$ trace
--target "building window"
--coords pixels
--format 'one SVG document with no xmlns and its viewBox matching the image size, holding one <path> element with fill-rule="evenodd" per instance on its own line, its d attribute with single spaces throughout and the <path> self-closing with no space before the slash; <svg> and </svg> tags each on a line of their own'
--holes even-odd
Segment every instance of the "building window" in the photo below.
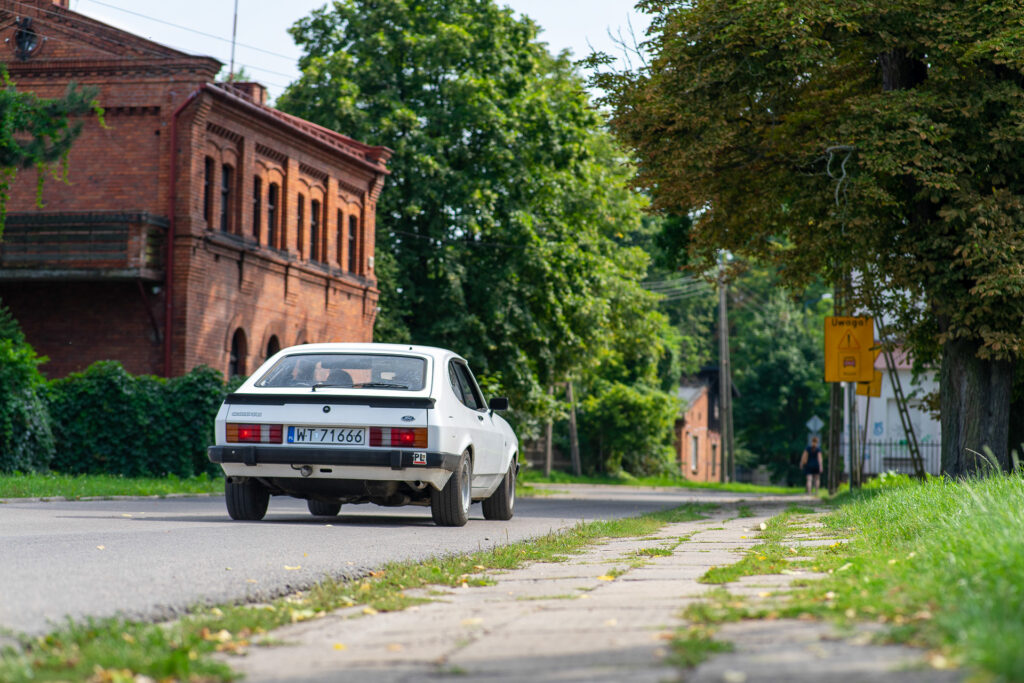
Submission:
<svg viewBox="0 0 1024 683">
<path fill-rule="evenodd" d="M 260 239 L 262 214 L 262 180 L 259 176 L 255 176 L 253 186 L 253 199 L 252 214 L 253 218 L 252 229 L 253 238 L 259 243 Z"/>
<path fill-rule="evenodd" d="M 214 179 L 213 179 L 215 164 L 212 157 L 205 157 L 204 174 L 203 214 L 205 220 L 209 227 L 212 223 L 212 190 Z"/>
<path fill-rule="evenodd" d="M 354 273 L 358 273 L 358 219 L 354 216 L 349 216 L 349 223 L 348 252 L 348 271 Z"/>
<path fill-rule="evenodd" d="M 279 339 L 276 335 L 272 335 L 268 341 L 266 352 L 266 358 L 269 358 L 279 352 L 281 347 Z"/>
<path fill-rule="evenodd" d="M 343 212 L 339 209 L 336 214 L 336 260 L 339 267 L 344 266 L 343 255 Z"/>
<path fill-rule="evenodd" d="M 311 200 L 310 223 L 310 260 L 317 261 L 321 260 L 320 237 L 320 229 L 321 207 L 319 200 Z"/>
<path fill-rule="evenodd" d="M 220 228 L 222 232 L 229 232 L 231 227 L 230 221 L 231 211 L 231 193 L 233 169 L 229 164 L 222 165 L 221 184 Z"/>
<path fill-rule="evenodd" d="M 717 467 L 718 453 L 718 444 L 711 444 L 711 475 L 713 479 L 716 474 Z"/>
<path fill-rule="evenodd" d="M 300 259 L 303 255 L 304 241 L 305 213 L 305 197 L 301 194 L 297 194 L 297 250 L 298 248 Z"/>
<path fill-rule="evenodd" d="M 233 335 L 231 345 L 228 373 L 228 377 L 241 376 L 246 374 L 245 360 L 247 352 L 247 348 L 246 335 L 242 329 L 238 328 Z"/>
<path fill-rule="evenodd" d="M 268 190 L 267 214 L 268 226 L 268 244 L 273 247 L 278 247 L 277 240 L 278 215 L 279 211 L 279 186 L 275 183 L 270 183 Z"/>
<path fill-rule="evenodd" d="M 691 468 L 693 472 L 697 472 L 698 468 L 698 452 L 699 440 L 697 435 L 691 435 Z"/>
</svg>

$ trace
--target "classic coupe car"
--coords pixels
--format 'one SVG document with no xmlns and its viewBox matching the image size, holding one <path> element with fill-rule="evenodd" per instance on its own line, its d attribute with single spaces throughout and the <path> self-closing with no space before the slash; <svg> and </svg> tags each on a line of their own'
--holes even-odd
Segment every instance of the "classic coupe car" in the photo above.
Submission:
<svg viewBox="0 0 1024 683">
<path fill-rule="evenodd" d="M 324 343 L 289 347 L 271 357 L 223 402 L 216 418 L 216 445 L 209 447 L 209 459 L 224 468 L 227 512 L 235 520 L 260 520 L 265 516 L 271 494 L 306 499 L 312 515 L 337 516 L 342 504 L 373 503 L 384 506 L 430 505 L 433 521 L 442 526 L 466 525 L 472 501 L 480 501 L 485 519 L 509 520 L 514 514 L 518 440 L 508 423 L 495 412 L 508 409 L 507 398 L 485 399 L 465 359 L 450 351 L 431 347 L 383 344 Z"/>
</svg>

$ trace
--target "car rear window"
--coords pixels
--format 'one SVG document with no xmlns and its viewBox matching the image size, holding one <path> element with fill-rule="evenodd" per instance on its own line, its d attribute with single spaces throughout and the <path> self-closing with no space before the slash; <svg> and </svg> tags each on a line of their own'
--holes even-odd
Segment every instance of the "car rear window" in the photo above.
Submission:
<svg viewBox="0 0 1024 683">
<path fill-rule="evenodd" d="M 393 355 L 337 353 L 291 354 L 278 361 L 254 384 L 258 387 L 275 388 L 296 388 L 301 387 L 415 391 L 422 390 L 425 385 L 426 363 L 425 358 Z"/>
</svg>

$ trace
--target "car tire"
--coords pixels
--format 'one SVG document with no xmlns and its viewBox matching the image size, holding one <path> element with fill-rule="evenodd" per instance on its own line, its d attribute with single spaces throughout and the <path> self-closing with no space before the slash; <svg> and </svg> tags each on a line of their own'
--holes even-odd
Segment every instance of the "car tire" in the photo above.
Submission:
<svg viewBox="0 0 1024 683">
<path fill-rule="evenodd" d="M 515 475 L 516 463 L 514 459 L 510 464 L 509 469 L 501 483 L 491 496 L 482 502 L 483 517 L 488 520 L 497 520 L 504 521 L 509 520 L 514 516 L 515 498 Z"/>
<path fill-rule="evenodd" d="M 225 493 L 227 509 L 230 517 L 235 520 L 258 521 L 263 519 L 267 511 L 270 495 L 269 490 L 254 478 L 228 478 L 225 482 Z"/>
<path fill-rule="evenodd" d="M 464 526 L 468 521 L 471 498 L 472 464 L 468 451 L 463 453 L 458 465 L 441 491 L 431 489 L 431 507 L 432 517 L 435 523 L 440 526 Z"/>
<path fill-rule="evenodd" d="M 315 516 L 328 517 L 333 517 L 339 514 L 342 504 L 335 502 L 326 502 L 312 499 L 308 499 L 307 504 L 310 513 Z"/>
</svg>

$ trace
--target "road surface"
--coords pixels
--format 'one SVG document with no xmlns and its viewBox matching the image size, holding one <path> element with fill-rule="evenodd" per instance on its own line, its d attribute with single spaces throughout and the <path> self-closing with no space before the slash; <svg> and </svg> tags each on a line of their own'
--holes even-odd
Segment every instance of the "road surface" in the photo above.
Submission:
<svg viewBox="0 0 1024 683">
<path fill-rule="evenodd" d="M 343 507 L 341 517 L 329 519 L 311 517 L 303 500 L 273 497 L 266 520 L 259 522 L 231 522 L 221 496 L 80 501 L 34 501 L 9 499 L 0 503 L 0 569 L 0 630 L 36 634 L 46 632 L 71 617 L 123 615 L 135 619 L 172 619 L 194 605 L 265 600 L 308 587 L 325 576 L 356 577 L 388 561 L 424 558 L 444 553 L 472 551 L 540 535 L 586 520 L 631 516 L 692 501 L 732 502 L 745 496 L 708 491 L 575 485 L 569 494 L 518 500 L 516 517 L 509 522 L 484 521 L 478 505 L 474 505 L 469 525 L 458 529 L 434 526 L 428 508 L 410 507 L 390 509 L 367 505 Z"/>
</svg>

